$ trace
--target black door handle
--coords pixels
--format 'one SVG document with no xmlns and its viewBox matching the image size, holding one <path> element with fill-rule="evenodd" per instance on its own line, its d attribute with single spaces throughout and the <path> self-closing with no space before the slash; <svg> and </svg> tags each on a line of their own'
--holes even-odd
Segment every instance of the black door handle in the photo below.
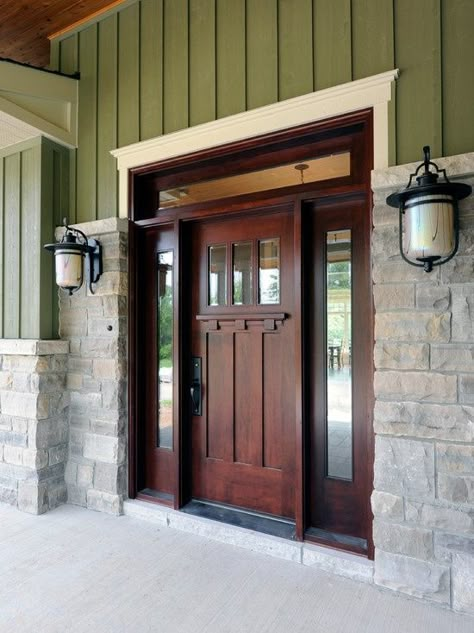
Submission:
<svg viewBox="0 0 474 633">
<path fill-rule="evenodd" d="M 202 416 L 202 397 L 201 374 L 201 357 L 192 357 L 192 381 L 190 389 L 190 393 L 192 405 L 192 414 L 196 416 Z"/>
</svg>

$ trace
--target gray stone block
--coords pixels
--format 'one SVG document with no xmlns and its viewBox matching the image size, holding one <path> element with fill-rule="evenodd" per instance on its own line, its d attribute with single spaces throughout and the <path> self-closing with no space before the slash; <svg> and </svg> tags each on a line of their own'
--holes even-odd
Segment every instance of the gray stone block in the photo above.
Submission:
<svg viewBox="0 0 474 633">
<path fill-rule="evenodd" d="M 119 466 L 110 464 L 96 463 L 94 473 L 94 489 L 101 490 L 113 494 L 125 494 L 127 486 L 126 483 L 126 469 L 124 464 Z"/>
<path fill-rule="evenodd" d="M 87 506 L 87 502 L 86 498 L 87 490 L 83 488 L 76 486 L 68 484 L 67 487 L 67 499 L 68 503 L 85 507 Z"/>
<path fill-rule="evenodd" d="M 474 341 L 474 320 L 472 316 L 474 313 L 474 284 L 470 283 L 452 287 L 452 340 L 455 342 L 469 342 Z M 471 272 L 470 282 L 473 278 L 473 273 Z"/>
<path fill-rule="evenodd" d="M 429 500 L 434 499 L 435 488 L 434 475 L 434 445 L 424 442 L 411 440 L 382 437 L 376 437 L 375 452 L 374 486 L 376 490 L 387 492 L 400 496 L 408 496 L 414 499 L 423 500 Z"/>
<path fill-rule="evenodd" d="M 403 343 L 399 342 L 395 343 L 384 341 L 380 341 L 376 343 L 374 351 L 374 360 L 376 369 L 418 370 L 429 370 L 429 357 L 430 348 L 428 343 Z"/>
<path fill-rule="evenodd" d="M 119 464 L 123 462 L 125 457 L 125 451 L 122 438 L 118 438 L 96 435 L 97 434 L 86 433 L 84 436 L 84 446 L 83 453 L 84 457 L 95 461 L 115 464 Z"/>
<path fill-rule="evenodd" d="M 375 559 L 375 568 L 374 583 L 419 598 L 430 600 L 438 603 L 450 605 L 450 571 L 448 566 L 412 558 L 396 554 L 376 550 Z"/>
<path fill-rule="evenodd" d="M 45 482 L 41 483 L 35 482 L 19 482 L 18 487 L 18 508 L 23 511 L 32 514 L 44 514 L 49 508 L 47 489 L 47 485 Z"/>
<path fill-rule="evenodd" d="M 439 471 L 443 472 L 452 473 L 469 474 L 474 475 L 474 446 L 465 446 L 457 444 L 437 444 L 437 466 Z"/>
<path fill-rule="evenodd" d="M 459 381 L 459 399 L 460 403 L 467 404 L 474 404 L 474 374 L 468 375 L 459 375 L 458 379 Z M 472 367 L 469 369 L 472 370 Z"/>
<path fill-rule="evenodd" d="M 451 333 L 451 313 L 413 312 L 383 312 L 376 314 L 375 323 L 375 336 L 376 340 L 385 339 L 394 341 L 421 342 L 446 342 L 450 341 Z"/>
<path fill-rule="evenodd" d="M 404 555 L 419 559 L 428 560 L 433 557 L 433 535 L 432 531 L 424 528 L 403 526 L 377 519 L 373 523 L 373 535 L 375 547 L 387 552 Z"/>
<path fill-rule="evenodd" d="M 415 524 L 431 528 L 445 530 L 451 530 L 457 532 L 474 532 L 474 512 L 464 511 L 459 508 L 453 508 L 442 506 L 437 506 L 429 504 L 406 500 L 405 507 L 406 521 Z"/>
<path fill-rule="evenodd" d="M 13 506 L 17 506 L 17 499 L 18 495 L 17 490 L 17 485 L 15 482 L 11 487 L 3 485 L 0 485 L 0 502 L 9 504 Z"/>
<path fill-rule="evenodd" d="M 119 495 L 115 495 L 96 490 L 89 490 L 87 493 L 87 508 L 94 510 L 104 512 L 115 515 L 120 515 L 123 511 L 123 498 Z"/>
<path fill-rule="evenodd" d="M 404 521 L 404 510 L 403 499 L 402 497 L 385 492 L 374 490 L 371 497 L 371 505 L 373 514 L 377 517 L 380 517 L 397 521 Z"/>
<path fill-rule="evenodd" d="M 431 368 L 435 370 L 442 371 L 470 372 L 474 372 L 474 345 L 434 344 L 431 347 Z"/>
<path fill-rule="evenodd" d="M 416 372 L 376 371 L 374 378 L 374 387 L 376 397 L 381 397 L 385 399 L 391 399 L 399 401 L 408 400 L 445 403 L 455 403 L 457 400 L 457 377 L 455 376 L 429 372 Z"/>
<path fill-rule="evenodd" d="M 450 475 L 443 473 L 439 473 L 438 478 L 438 498 L 452 503 L 461 504 L 468 504 L 474 507 L 474 476 L 462 476 Z"/>
<path fill-rule="evenodd" d="M 474 557 L 474 534 L 468 535 L 463 535 L 441 532 L 434 532 L 434 549 L 435 557 L 440 560 L 447 563 L 451 563 L 453 554 L 458 553 L 463 553 Z"/>
<path fill-rule="evenodd" d="M 447 286 L 419 285 L 418 283 L 416 293 L 416 305 L 419 310 L 432 310 L 438 312 L 445 312 L 449 309 L 451 300 L 450 288 Z"/>
<path fill-rule="evenodd" d="M 454 610 L 469 613 L 474 615 L 474 556 L 463 553 L 453 553 L 452 582 L 453 606 Z"/>
<path fill-rule="evenodd" d="M 374 428 L 377 433 L 401 436 L 411 436 L 420 438 L 470 442 L 474 441 L 474 408 L 456 405 L 441 405 L 426 403 L 398 402 L 392 402 L 376 401 L 374 415 Z"/>
</svg>

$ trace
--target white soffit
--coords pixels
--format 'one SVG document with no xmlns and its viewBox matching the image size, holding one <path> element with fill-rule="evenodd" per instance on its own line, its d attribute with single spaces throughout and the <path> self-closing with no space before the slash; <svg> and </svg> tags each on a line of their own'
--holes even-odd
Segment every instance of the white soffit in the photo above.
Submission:
<svg viewBox="0 0 474 633">
<path fill-rule="evenodd" d="M 0 59 L 0 148 L 40 135 L 46 136 L 71 147 L 77 147 L 77 126 L 78 80 L 73 78 Z"/>
<path fill-rule="evenodd" d="M 248 111 L 113 150 L 112 155 L 117 158 L 117 164 L 120 175 L 120 217 L 128 217 L 128 170 L 183 155 L 300 125 L 310 123 L 367 108 L 373 108 L 374 134 L 374 169 L 384 169 L 388 168 L 389 146 L 389 125 L 388 104 L 392 97 L 392 85 L 400 73 L 396 69 L 376 75 Z"/>
</svg>

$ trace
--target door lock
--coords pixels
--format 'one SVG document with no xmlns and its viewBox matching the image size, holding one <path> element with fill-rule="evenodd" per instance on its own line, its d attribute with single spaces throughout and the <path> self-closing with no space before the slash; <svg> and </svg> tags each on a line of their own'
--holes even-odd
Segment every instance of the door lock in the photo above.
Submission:
<svg viewBox="0 0 474 633">
<path fill-rule="evenodd" d="M 192 357 L 192 380 L 190 389 L 190 393 L 192 406 L 192 414 L 196 416 L 202 416 L 202 385 L 201 362 L 201 357 Z"/>
</svg>

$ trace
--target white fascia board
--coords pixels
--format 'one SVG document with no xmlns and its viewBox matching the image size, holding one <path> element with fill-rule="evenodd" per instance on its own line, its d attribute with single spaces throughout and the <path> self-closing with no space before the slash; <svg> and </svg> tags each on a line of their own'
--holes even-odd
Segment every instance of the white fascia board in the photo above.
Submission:
<svg viewBox="0 0 474 633">
<path fill-rule="evenodd" d="M 72 147 L 77 147 L 77 133 L 78 83 L 77 79 L 6 61 L 0 61 L 0 110 L 22 122 L 35 128 L 41 134 Z"/>
</svg>

